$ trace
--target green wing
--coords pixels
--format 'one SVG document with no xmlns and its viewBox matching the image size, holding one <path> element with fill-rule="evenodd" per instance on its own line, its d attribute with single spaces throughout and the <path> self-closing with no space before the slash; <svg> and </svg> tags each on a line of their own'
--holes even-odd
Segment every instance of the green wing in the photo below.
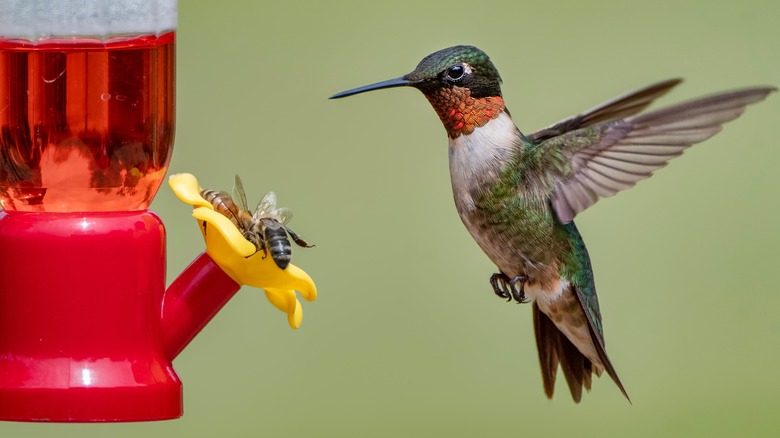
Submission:
<svg viewBox="0 0 780 438">
<path fill-rule="evenodd" d="M 570 222 L 562 226 L 572 245 L 572 251 L 569 256 L 574 258 L 567 263 L 577 267 L 570 275 L 574 291 L 587 319 L 592 340 L 601 361 L 607 373 L 630 403 L 630 399 L 608 356 L 606 351 L 602 321 L 590 259 L 583 240 L 574 223 Z"/>
</svg>

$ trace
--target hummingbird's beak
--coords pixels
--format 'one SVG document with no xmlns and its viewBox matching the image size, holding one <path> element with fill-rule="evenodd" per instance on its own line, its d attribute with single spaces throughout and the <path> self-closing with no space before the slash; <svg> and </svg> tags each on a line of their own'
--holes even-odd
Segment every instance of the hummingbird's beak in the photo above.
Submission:
<svg viewBox="0 0 780 438">
<path fill-rule="evenodd" d="M 334 99 L 341 98 L 365 92 L 380 89 L 397 87 L 410 86 L 414 85 L 417 82 L 405 79 L 405 76 L 393 79 L 387 80 L 364 86 L 352 89 L 335 94 L 330 97 L 330 99 Z"/>
</svg>

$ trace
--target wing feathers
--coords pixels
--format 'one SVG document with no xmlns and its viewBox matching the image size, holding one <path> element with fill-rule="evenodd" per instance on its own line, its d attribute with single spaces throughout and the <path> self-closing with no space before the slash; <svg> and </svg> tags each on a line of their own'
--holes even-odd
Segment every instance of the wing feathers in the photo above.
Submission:
<svg viewBox="0 0 780 438">
<path fill-rule="evenodd" d="M 777 89 L 772 87 L 757 87 L 722 93 L 714 95 L 696 99 L 633 117 L 629 120 L 637 126 L 658 125 L 670 122 L 676 122 L 683 118 L 687 119 L 697 115 L 716 114 L 728 109 L 740 109 L 739 113 L 730 118 L 714 121 L 714 123 L 720 123 L 731 120 L 740 114 L 747 105 L 761 101 L 771 92 Z"/>
<path fill-rule="evenodd" d="M 683 79 L 675 78 L 651 85 L 635 91 L 626 94 L 591 109 L 585 112 L 582 117 L 586 123 L 582 126 L 588 126 L 600 122 L 622 118 L 637 114 L 643 110 L 648 106 L 656 99 L 666 94 L 674 87 L 681 83 Z"/>
<path fill-rule="evenodd" d="M 592 108 L 578 115 L 560 121 L 529 136 L 532 142 L 537 143 L 573 130 L 582 128 L 606 121 L 624 118 L 637 114 L 643 110 L 655 100 L 668 92 L 682 81 L 682 79 L 670 79 L 623 95 Z"/>
<path fill-rule="evenodd" d="M 564 133 L 539 144 L 539 148 L 551 148 L 568 158 L 571 166 L 567 174 L 562 174 L 555 185 L 552 202 L 559 219 L 564 223 L 570 222 L 577 214 L 596 202 L 599 198 L 611 196 L 651 176 L 653 172 L 665 166 L 669 160 L 682 154 L 687 147 L 710 138 L 722 129 L 722 124 L 737 118 L 744 112 L 746 105 L 758 102 L 777 89 L 769 87 L 758 87 L 723 93 L 701 98 L 620 120 L 607 121 L 597 125 Z M 668 86 L 656 85 L 661 95 L 677 83 Z M 647 93 L 648 104 L 657 96 L 652 93 Z M 632 97 L 642 94 L 638 92 L 627 96 Z M 594 140 L 583 142 L 583 138 Z"/>
</svg>

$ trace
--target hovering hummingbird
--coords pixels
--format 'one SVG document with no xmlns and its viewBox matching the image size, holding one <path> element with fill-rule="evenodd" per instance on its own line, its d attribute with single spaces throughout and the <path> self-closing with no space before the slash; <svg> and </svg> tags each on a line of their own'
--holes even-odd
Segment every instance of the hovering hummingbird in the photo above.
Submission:
<svg viewBox="0 0 780 438">
<path fill-rule="evenodd" d="M 440 118 L 448 135 L 451 180 L 456 208 L 468 231 L 499 270 L 489 280 L 495 294 L 510 301 L 532 302 L 535 335 L 546 396 L 552 398 L 557 370 L 560 365 L 575 403 L 580 401 L 583 387 L 590 391 L 592 375 L 606 371 L 628 400 L 626 392 L 606 352 L 601 318 L 590 259 L 582 238 L 572 219 L 602 197 L 609 197 L 648 177 L 691 145 L 707 139 L 721 130 L 722 124 L 739 116 L 747 105 L 761 101 L 777 88 L 757 87 L 721 93 L 644 113 L 645 107 L 680 83 L 680 78 L 660 82 L 616 98 L 526 136 L 514 124 L 502 98 L 499 73 L 484 51 L 472 46 L 453 46 L 426 56 L 410 74 L 339 93 L 330 98 L 340 98 L 376 89 L 407 86 L 416 88 L 424 94 Z"/>
</svg>

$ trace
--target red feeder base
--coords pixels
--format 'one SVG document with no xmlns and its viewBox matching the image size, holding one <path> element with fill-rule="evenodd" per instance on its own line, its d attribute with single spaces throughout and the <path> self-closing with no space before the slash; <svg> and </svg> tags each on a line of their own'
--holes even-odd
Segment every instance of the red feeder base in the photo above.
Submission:
<svg viewBox="0 0 780 438">
<path fill-rule="evenodd" d="M 22 421 L 138 421 L 172 419 L 182 416 L 182 386 L 165 354 L 160 327 L 165 280 L 165 230 L 158 217 L 148 212 L 42 213 L 0 212 L 0 419 Z"/>
</svg>

